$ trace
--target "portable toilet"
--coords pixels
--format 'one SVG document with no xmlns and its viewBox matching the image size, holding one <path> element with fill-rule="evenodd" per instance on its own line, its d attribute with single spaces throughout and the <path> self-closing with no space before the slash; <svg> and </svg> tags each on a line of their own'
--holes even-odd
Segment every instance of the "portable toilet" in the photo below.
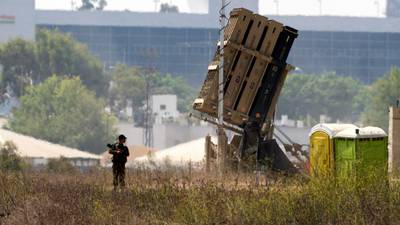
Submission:
<svg viewBox="0 0 400 225">
<path fill-rule="evenodd" d="M 363 128 L 349 128 L 337 133 L 334 137 L 335 153 L 335 171 L 338 176 L 346 176 L 355 172 L 358 173 L 363 172 L 364 169 L 370 170 L 371 169 L 376 169 L 385 172 L 387 171 L 388 159 L 388 138 L 386 133 L 381 128 L 375 127 L 367 127 Z"/>
<path fill-rule="evenodd" d="M 352 128 L 356 129 L 357 127 L 351 124 L 340 124 L 326 123 L 322 123 L 314 126 L 311 130 L 309 135 L 310 141 L 310 150 L 309 157 L 310 171 L 311 175 L 324 174 L 329 174 L 332 170 L 334 166 L 334 148 L 333 137 L 339 132 L 348 128 Z"/>
</svg>

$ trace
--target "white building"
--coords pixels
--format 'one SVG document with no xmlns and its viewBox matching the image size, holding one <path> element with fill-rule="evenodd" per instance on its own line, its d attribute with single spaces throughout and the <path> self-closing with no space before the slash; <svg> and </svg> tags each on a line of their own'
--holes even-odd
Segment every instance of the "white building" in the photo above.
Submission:
<svg viewBox="0 0 400 225">
<path fill-rule="evenodd" d="M 163 122 L 174 121 L 179 115 L 179 113 L 177 107 L 177 96 L 175 95 L 153 95 L 152 98 L 152 108 L 155 121 L 155 124 L 162 124 Z"/>
</svg>

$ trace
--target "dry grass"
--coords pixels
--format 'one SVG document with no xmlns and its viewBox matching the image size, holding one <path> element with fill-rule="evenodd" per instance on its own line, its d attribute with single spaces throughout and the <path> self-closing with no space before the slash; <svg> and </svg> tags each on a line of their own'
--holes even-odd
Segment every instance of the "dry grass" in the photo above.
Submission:
<svg viewBox="0 0 400 225">
<path fill-rule="evenodd" d="M 273 225 L 284 224 L 326 224 L 400 224 L 400 186 L 396 183 L 388 184 L 383 176 L 366 176 L 361 179 L 346 180 L 324 179 L 306 180 L 294 177 L 290 178 L 269 175 L 269 186 L 254 186 L 254 174 L 241 174 L 238 178 L 235 174 L 227 175 L 222 179 L 191 170 L 170 169 L 166 171 L 136 169 L 128 172 L 128 187 L 120 193 L 113 192 L 111 185 L 111 173 L 107 170 L 95 170 L 84 173 L 66 173 L 26 172 L 20 173 L 0 172 L 0 224 L 269 224 Z"/>
</svg>

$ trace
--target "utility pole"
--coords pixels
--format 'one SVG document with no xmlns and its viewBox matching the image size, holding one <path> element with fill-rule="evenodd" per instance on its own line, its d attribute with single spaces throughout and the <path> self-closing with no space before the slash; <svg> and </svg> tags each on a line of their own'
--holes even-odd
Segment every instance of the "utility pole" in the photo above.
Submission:
<svg viewBox="0 0 400 225">
<path fill-rule="evenodd" d="M 150 148 L 153 147 L 153 114 L 152 105 L 151 84 L 151 79 L 149 76 L 152 74 L 148 73 L 150 74 L 145 74 L 146 90 L 146 106 L 144 116 L 144 122 L 143 141 L 145 146 Z"/>
<path fill-rule="evenodd" d="M 153 126 L 154 126 L 153 103 L 152 98 L 153 90 L 152 92 L 153 86 L 152 88 L 153 82 L 152 84 L 154 74 L 156 73 L 156 69 L 154 65 L 155 61 L 158 56 L 157 50 L 152 48 L 144 50 L 143 55 L 147 61 L 147 69 L 144 70 L 144 77 L 146 84 L 146 91 L 145 95 L 146 97 L 145 102 L 146 106 L 144 114 L 144 125 L 143 138 L 143 142 L 146 147 L 153 147 L 154 143 Z"/>
<path fill-rule="evenodd" d="M 225 169 L 225 160 L 226 136 L 223 126 L 224 119 L 223 118 L 223 112 L 224 104 L 223 100 L 224 96 L 223 90 L 224 92 L 224 41 L 225 43 L 224 33 L 226 24 L 226 20 L 225 9 L 227 5 L 225 0 L 221 0 L 220 19 L 220 33 L 219 31 L 220 39 L 220 62 L 219 66 L 218 87 L 218 148 L 217 161 L 219 169 L 221 175 Z"/>
</svg>

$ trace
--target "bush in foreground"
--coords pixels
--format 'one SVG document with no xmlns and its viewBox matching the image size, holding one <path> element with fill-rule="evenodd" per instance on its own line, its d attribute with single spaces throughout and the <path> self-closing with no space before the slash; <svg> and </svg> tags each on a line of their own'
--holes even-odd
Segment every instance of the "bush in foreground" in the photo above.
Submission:
<svg viewBox="0 0 400 225">
<path fill-rule="evenodd" d="M 23 159 L 19 156 L 17 155 L 16 150 L 17 152 L 17 148 L 16 146 L 13 142 L 9 141 L 6 142 L 0 146 L 0 170 L 3 171 L 21 171 L 26 168 L 29 166 L 23 161 Z"/>
<path fill-rule="evenodd" d="M 76 169 L 72 164 L 67 158 L 61 157 L 62 158 L 49 159 L 48 163 L 47 164 L 47 169 L 49 172 L 56 173 L 72 173 L 76 172 Z"/>
</svg>

